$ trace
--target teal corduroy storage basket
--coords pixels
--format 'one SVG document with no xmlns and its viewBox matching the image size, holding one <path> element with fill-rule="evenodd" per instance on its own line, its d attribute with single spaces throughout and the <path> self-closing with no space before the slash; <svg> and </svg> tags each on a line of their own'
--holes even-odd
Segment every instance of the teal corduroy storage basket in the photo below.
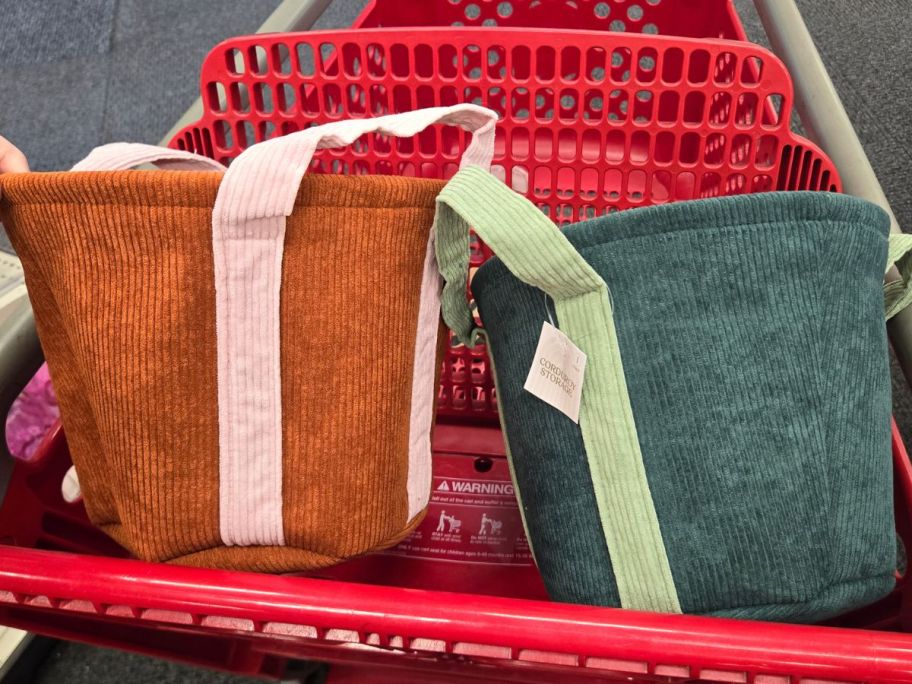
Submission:
<svg viewBox="0 0 912 684">
<path fill-rule="evenodd" d="M 875 600 L 892 590 L 896 565 L 890 441 L 890 379 L 884 317 L 883 272 L 908 242 L 890 243 L 887 214 L 866 201 L 829 193 L 771 193 L 679 203 L 612 214 L 557 230 L 532 204 L 483 171 L 469 167 L 454 177 L 437 200 L 437 256 L 445 278 L 444 315 L 451 328 L 468 344 L 477 334 L 465 296 L 469 224 L 498 256 L 481 267 L 471 282 L 497 378 L 497 389 L 514 477 L 535 558 L 552 598 L 563 601 L 651 610 L 783 621 L 815 622 Z M 524 389 L 545 321 L 553 321 L 587 357 L 578 423 Z"/>
</svg>

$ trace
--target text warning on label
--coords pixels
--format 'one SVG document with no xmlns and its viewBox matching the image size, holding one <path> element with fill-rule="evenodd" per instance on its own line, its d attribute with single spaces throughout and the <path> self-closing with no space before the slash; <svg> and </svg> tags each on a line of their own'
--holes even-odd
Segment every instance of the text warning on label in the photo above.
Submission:
<svg viewBox="0 0 912 684">
<path fill-rule="evenodd" d="M 410 536 L 388 553 L 419 558 L 430 558 L 454 562 L 528 566 L 533 564 L 516 501 L 513 484 L 509 481 L 487 480 L 434 476 L 433 491 L 426 518 Z"/>
</svg>

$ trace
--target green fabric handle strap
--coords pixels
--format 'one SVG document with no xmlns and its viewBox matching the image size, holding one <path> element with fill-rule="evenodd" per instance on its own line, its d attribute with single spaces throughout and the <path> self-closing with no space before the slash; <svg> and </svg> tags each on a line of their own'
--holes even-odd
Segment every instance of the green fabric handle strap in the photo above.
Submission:
<svg viewBox="0 0 912 684">
<path fill-rule="evenodd" d="M 886 270 L 889 271 L 894 265 L 899 270 L 900 278 L 885 283 L 885 315 L 888 320 L 908 306 L 912 301 L 912 257 L 909 253 L 912 249 L 912 234 L 900 233 L 891 233 L 889 239 L 888 256 Z"/>
<path fill-rule="evenodd" d="M 642 457 L 619 350 L 607 285 L 556 227 L 534 205 L 488 173 L 474 166 L 460 170 L 438 196 L 435 224 L 437 258 L 445 283 L 442 295 L 442 309 L 445 321 L 464 343 L 474 345 L 474 320 L 464 292 L 469 268 L 469 231 L 471 226 L 517 278 L 547 293 L 554 301 L 561 329 L 588 357 L 579 421 L 602 525 L 622 605 L 627 608 L 670 613 L 681 610 Z"/>
</svg>

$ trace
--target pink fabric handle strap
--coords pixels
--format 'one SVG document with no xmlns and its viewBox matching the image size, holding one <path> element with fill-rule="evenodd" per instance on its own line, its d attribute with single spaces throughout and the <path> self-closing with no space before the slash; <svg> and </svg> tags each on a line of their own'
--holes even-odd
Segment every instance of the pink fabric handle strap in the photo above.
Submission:
<svg viewBox="0 0 912 684">
<path fill-rule="evenodd" d="M 144 164 L 154 164 L 169 170 L 226 171 L 226 166 L 210 158 L 184 151 L 146 144 L 117 142 L 95 147 L 86 157 L 71 168 L 72 171 L 125 170 Z"/>
<path fill-rule="evenodd" d="M 459 168 L 473 164 L 488 170 L 493 156 L 497 114 L 491 110 L 473 104 L 462 104 L 449 107 L 437 107 L 367 119 L 357 119 L 333 122 L 262 142 L 247 149 L 233 162 L 221 185 L 215 206 L 214 220 L 227 227 L 252 219 L 290 215 L 302 179 L 316 150 L 347 146 L 366 133 L 375 132 L 398 137 L 410 137 L 435 124 L 457 125 L 473 133 L 473 137 L 462 157 Z"/>
<path fill-rule="evenodd" d="M 286 216 L 291 215 L 301 181 L 317 149 L 346 146 L 369 131 L 395 136 L 411 136 L 434 124 L 458 125 L 474 134 L 461 160 L 461 166 L 476 165 L 488 170 L 493 156 L 497 113 L 475 105 L 465 104 L 373 118 L 334 122 L 256 144 L 237 156 L 221 182 L 213 211 L 213 245 L 216 298 L 220 467 L 220 534 L 227 545 L 283 545 L 285 541 L 282 519 L 282 420 L 280 350 L 280 292 Z M 435 345 L 439 308 L 440 278 L 430 236 L 424 265 L 416 337 L 410 430 L 408 493 L 410 519 L 426 505 L 430 487 L 430 429 L 433 416 Z"/>
</svg>

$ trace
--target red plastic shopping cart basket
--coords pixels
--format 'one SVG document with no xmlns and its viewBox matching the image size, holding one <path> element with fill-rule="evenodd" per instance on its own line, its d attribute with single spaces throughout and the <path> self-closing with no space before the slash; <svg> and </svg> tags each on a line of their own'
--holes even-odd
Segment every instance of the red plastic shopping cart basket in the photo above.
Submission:
<svg viewBox="0 0 912 684">
<path fill-rule="evenodd" d="M 253 142 L 329 119 L 370 116 L 467 101 L 485 105 L 501 113 L 494 170 L 561 224 L 600 213 L 677 200 L 773 190 L 840 189 L 836 171 L 818 148 L 790 131 L 791 85 L 783 65 L 769 52 L 748 43 L 657 38 L 638 34 L 505 29 L 494 32 L 474 29 L 409 28 L 257 37 L 233 40 L 215 49 L 202 65 L 204 116 L 181 133 L 173 144 L 226 162 Z M 454 172 L 462 135 L 452 129 L 430 130 L 414 141 L 368 137 L 348 149 L 322 156 L 314 165 L 321 172 L 386 173 L 446 178 Z M 485 352 L 452 348 L 443 369 L 438 411 L 440 416 L 496 423 L 494 388 Z M 472 262 L 477 267 L 488 255 L 478 244 Z"/>
<path fill-rule="evenodd" d="M 333 570 L 334 581 L 163 566 L 122 559 L 123 552 L 87 524 L 80 509 L 62 502 L 58 485 L 69 463 L 63 434 L 50 435 L 37 464 L 17 466 L 0 514 L 0 550 L 0 622 L 46 633 L 153 653 L 241 672 L 278 675 L 286 658 L 336 662 L 339 681 L 373 667 L 372 681 L 449 681 L 462 676 L 499 681 L 565 681 L 581 679 L 759 682 L 897 682 L 912 679 L 912 637 L 889 631 L 903 626 L 906 581 L 885 601 L 839 621 L 845 627 L 869 626 L 883 631 L 776 625 L 555 604 L 544 600 L 519 527 L 483 561 L 462 555 L 458 545 L 441 561 L 438 547 L 413 539 L 398 549 Z M 172 145 L 227 160 L 256 141 L 343 116 L 366 116 L 470 100 L 494 108 L 503 115 L 495 164 L 506 181 L 527 194 L 558 223 L 646 204 L 701 197 L 785 189 L 840 189 L 835 169 L 818 148 L 789 130 L 792 88 L 781 62 L 764 49 L 744 43 L 619 33 L 424 28 L 257 36 L 231 40 L 213 49 L 202 68 L 203 118 L 177 135 Z M 484 355 L 453 348 L 445 363 L 440 399 L 442 418 L 435 435 L 435 497 L 428 519 L 447 506 L 471 507 L 463 493 L 483 502 L 475 507 L 515 515 L 499 432 L 489 424 L 497 410 Z M 314 164 L 322 172 L 385 173 L 445 177 L 455 171 L 461 136 L 444 127 L 410 141 L 368 136 L 346 151 L 324 153 Z M 906 535 L 912 479 L 908 458 L 894 429 L 898 527 Z M 614 2 L 579 5 L 608 4 L 612 13 L 635 4 Z M 477 244 L 475 266 L 487 256 L 483 245 Z M 641 9 L 672 5 L 644 0 Z"/>
</svg>

